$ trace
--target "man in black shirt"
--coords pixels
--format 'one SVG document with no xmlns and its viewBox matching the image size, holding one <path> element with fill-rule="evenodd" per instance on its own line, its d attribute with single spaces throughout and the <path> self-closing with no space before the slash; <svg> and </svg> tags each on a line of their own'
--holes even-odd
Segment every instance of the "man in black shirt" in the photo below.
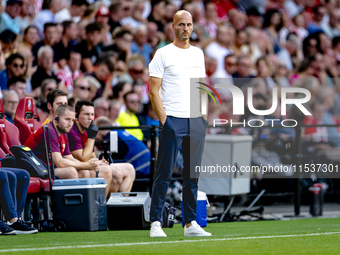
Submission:
<svg viewBox="0 0 340 255">
<path fill-rule="evenodd" d="M 36 43 L 32 48 L 32 53 L 34 57 L 33 65 L 37 65 L 38 60 L 37 59 L 38 51 L 42 46 L 47 45 L 51 47 L 54 53 L 53 63 L 57 61 L 55 49 L 54 47 L 56 42 L 57 36 L 57 24 L 55 23 L 45 23 L 44 28 L 44 39 Z"/>
<path fill-rule="evenodd" d="M 82 54 L 82 71 L 86 72 L 87 73 L 92 73 L 93 71 L 93 65 L 97 60 L 98 57 L 102 51 L 99 45 L 99 43 L 101 40 L 100 31 L 101 33 L 102 25 L 99 23 L 91 23 L 86 26 L 86 40 L 84 40 L 77 45 L 75 46 L 76 50 Z"/>
<path fill-rule="evenodd" d="M 43 80 L 50 78 L 50 79 L 54 79 L 57 83 L 59 82 L 57 78 L 52 69 L 53 61 L 53 51 L 51 47 L 46 45 L 40 48 L 37 55 L 38 59 L 38 66 L 37 70 L 32 76 L 31 82 L 33 90 L 41 86 Z"/>
<path fill-rule="evenodd" d="M 55 46 L 55 50 L 57 61 L 60 67 L 63 68 L 65 67 L 67 58 L 68 58 L 68 53 L 71 48 L 76 45 L 76 39 L 78 35 L 78 29 L 77 24 L 72 21 L 66 21 L 62 22 L 63 32 L 61 40 Z"/>
<path fill-rule="evenodd" d="M 110 13 L 109 20 L 108 24 L 110 25 L 110 32 L 112 33 L 116 27 L 120 27 L 122 25 L 119 21 L 123 18 L 122 12 L 123 14 L 122 8 L 122 4 L 121 2 L 117 2 L 112 4 L 111 5 L 109 8 Z"/>
</svg>

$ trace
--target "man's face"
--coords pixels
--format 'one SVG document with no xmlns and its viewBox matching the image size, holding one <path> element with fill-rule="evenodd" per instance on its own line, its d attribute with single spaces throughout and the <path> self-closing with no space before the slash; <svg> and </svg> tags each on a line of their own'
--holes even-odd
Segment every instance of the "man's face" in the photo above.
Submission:
<svg viewBox="0 0 340 255">
<path fill-rule="evenodd" d="M 111 106 L 109 110 L 109 118 L 113 121 L 115 121 L 119 116 L 120 111 L 120 107 L 119 103 L 116 103 L 112 105 Z"/>
<path fill-rule="evenodd" d="M 110 72 L 108 68 L 105 64 L 102 64 L 96 69 L 95 74 L 96 78 L 100 81 L 104 81 L 106 77 L 110 74 Z"/>
<path fill-rule="evenodd" d="M 129 69 L 129 74 L 131 75 L 134 80 L 135 81 L 139 79 L 142 79 L 143 73 L 143 69 L 144 71 L 143 65 L 140 63 L 138 63 L 131 67 L 130 71 Z"/>
<path fill-rule="evenodd" d="M 56 41 L 58 36 L 57 31 L 57 27 L 53 26 L 49 26 L 51 27 L 47 27 L 45 33 L 44 31 L 45 36 L 45 40 L 47 43 L 47 44 L 51 46 L 54 45 Z"/>
<path fill-rule="evenodd" d="M 325 112 L 324 106 L 322 104 L 319 104 L 315 105 L 315 106 L 312 112 L 313 117 L 318 121 L 322 121 L 324 114 L 324 110 Z"/>
<path fill-rule="evenodd" d="M 84 4 L 80 6 L 74 5 L 72 7 L 74 11 L 75 15 L 76 16 L 80 16 L 81 18 L 84 14 L 87 8 L 88 7 Z"/>
<path fill-rule="evenodd" d="M 226 72 L 230 75 L 236 72 L 237 70 L 237 62 L 236 57 L 233 56 L 231 57 L 226 58 L 225 63 L 225 68 Z"/>
<path fill-rule="evenodd" d="M 145 30 L 139 30 L 137 33 L 136 31 L 135 40 L 138 45 L 142 45 L 146 43 L 147 41 L 147 31 Z"/>
<path fill-rule="evenodd" d="M 38 59 L 38 65 L 42 67 L 45 71 L 49 71 L 52 67 L 53 63 L 53 53 L 49 51 L 45 51 L 42 55 L 40 59 Z"/>
<path fill-rule="evenodd" d="M 117 45 L 120 50 L 122 50 L 126 51 L 130 49 L 132 41 L 133 41 L 133 36 L 131 34 L 127 33 L 125 33 L 121 38 L 117 38 Z"/>
<path fill-rule="evenodd" d="M 46 85 L 44 92 L 43 90 L 44 95 L 43 93 L 45 99 L 47 98 L 47 94 L 54 89 L 57 89 L 57 85 L 56 82 L 53 81 Z"/>
<path fill-rule="evenodd" d="M 94 107 L 92 106 L 87 106 L 83 105 L 78 116 L 78 120 L 80 124 L 84 127 L 88 128 L 90 125 L 92 120 L 94 120 Z"/>
<path fill-rule="evenodd" d="M 69 28 L 67 28 L 66 32 L 69 39 L 74 40 L 78 37 L 78 31 L 79 33 L 78 27 L 76 23 L 72 23 Z"/>
<path fill-rule="evenodd" d="M 98 117 L 103 116 L 108 117 L 109 113 L 109 104 L 106 102 L 100 102 L 98 106 L 95 109 L 95 115 Z"/>
<path fill-rule="evenodd" d="M 80 99 L 87 99 L 89 97 L 90 87 L 89 83 L 84 79 L 80 79 L 82 80 L 78 80 L 76 84 L 73 87 L 73 96 Z"/>
<path fill-rule="evenodd" d="M 251 63 L 250 59 L 246 58 L 243 58 L 240 62 L 239 64 L 238 62 L 237 68 L 238 72 L 241 77 L 245 77 L 249 75 L 251 70 Z"/>
<path fill-rule="evenodd" d="M 58 96 L 60 97 L 56 97 L 53 103 L 53 113 L 55 112 L 56 108 L 60 105 L 67 105 L 68 101 L 67 100 L 67 96 Z"/>
<path fill-rule="evenodd" d="M 126 106 L 126 107 L 130 112 L 134 113 L 134 114 L 138 112 L 140 108 L 140 103 L 139 98 L 137 93 L 133 93 L 128 95 L 125 102 Z"/>
<path fill-rule="evenodd" d="M 70 54 L 70 59 L 68 61 L 68 65 L 73 73 L 75 71 L 77 70 L 80 70 L 81 62 L 81 54 L 79 53 L 75 53 L 75 52 Z"/>
<path fill-rule="evenodd" d="M 58 120 L 57 125 L 58 129 L 62 130 L 64 134 L 65 133 L 69 133 L 69 132 L 73 125 L 75 118 L 75 112 L 68 110 L 66 110 L 63 116 L 59 116 L 59 122 Z M 55 115 L 54 119 L 56 117 Z"/>
<path fill-rule="evenodd" d="M 175 32 L 176 37 L 180 40 L 183 41 L 189 40 L 193 30 L 193 23 L 192 18 L 189 14 L 185 13 L 183 13 L 176 21 L 172 26 Z"/>
<path fill-rule="evenodd" d="M 9 94 L 3 102 L 3 106 L 4 112 L 6 112 L 12 115 L 14 115 L 16 111 L 19 100 L 18 96 L 15 94 Z"/>
<path fill-rule="evenodd" d="M 19 15 L 21 11 L 21 5 L 19 3 L 15 3 L 15 4 L 7 6 L 6 9 L 6 11 L 9 15 L 10 16 L 14 19 L 15 17 L 19 16 Z"/>
<path fill-rule="evenodd" d="M 96 46 L 100 41 L 101 37 L 100 36 L 100 32 L 98 31 L 93 31 L 88 33 L 87 34 L 87 38 L 90 43 L 92 46 Z"/>
<path fill-rule="evenodd" d="M 97 16 L 95 21 L 104 25 L 107 25 L 109 20 L 109 16 Z"/>
<path fill-rule="evenodd" d="M 29 29 L 25 37 L 25 41 L 31 44 L 32 45 L 34 45 L 38 40 L 38 30 L 35 28 L 33 27 Z"/>
<path fill-rule="evenodd" d="M 23 60 L 19 58 L 15 58 L 10 65 L 8 70 L 11 75 L 16 76 L 22 76 L 25 72 L 25 64 Z"/>
<path fill-rule="evenodd" d="M 25 16 L 30 14 L 30 1 L 28 0 L 22 0 L 21 3 L 22 1 L 21 11 L 21 15 Z"/>
<path fill-rule="evenodd" d="M 19 95 L 19 99 L 23 99 L 21 98 L 25 97 L 26 93 L 26 83 L 21 82 L 17 82 L 13 88 L 17 93 Z"/>
</svg>

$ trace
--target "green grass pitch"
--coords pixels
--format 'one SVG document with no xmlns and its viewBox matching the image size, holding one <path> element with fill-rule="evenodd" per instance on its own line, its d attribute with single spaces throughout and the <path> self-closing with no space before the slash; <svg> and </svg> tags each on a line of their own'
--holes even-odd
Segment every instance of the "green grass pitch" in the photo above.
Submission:
<svg viewBox="0 0 340 255">
<path fill-rule="evenodd" d="M 209 224 L 205 229 L 214 235 L 210 237 L 183 237 L 183 227 L 177 224 L 171 229 L 165 229 L 168 238 L 149 238 L 149 230 L 141 231 L 116 231 L 94 232 L 39 233 L 34 235 L 0 236 L 0 254 L 64 254 L 68 255 L 75 254 L 85 255 L 90 254 L 192 254 L 207 254 L 211 255 L 220 254 L 235 254 L 239 255 L 248 254 L 258 254 L 262 255 L 269 254 L 316 254 L 321 255 L 340 254 L 340 217 L 330 219 L 309 219 L 278 221 L 266 221 L 219 223 Z"/>
</svg>

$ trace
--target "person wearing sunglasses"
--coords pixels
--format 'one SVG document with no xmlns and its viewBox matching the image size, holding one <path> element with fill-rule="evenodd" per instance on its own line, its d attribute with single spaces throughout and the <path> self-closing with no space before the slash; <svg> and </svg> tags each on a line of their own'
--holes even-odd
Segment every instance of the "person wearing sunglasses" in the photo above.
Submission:
<svg viewBox="0 0 340 255">
<path fill-rule="evenodd" d="M 90 86 L 87 78 L 83 76 L 82 76 L 77 79 L 76 79 L 74 83 L 73 88 L 72 96 L 77 99 L 87 99 L 89 96 L 90 90 Z"/>
<path fill-rule="evenodd" d="M 7 83 L 8 79 L 12 77 L 19 77 L 25 74 L 26 69 L 24 57 L 20 54 L 16 53 L 9 56 L 6 61 L 6 69 L 0 72 L 0 86 L 3 94 L 8 90 Z"/>
</svg>

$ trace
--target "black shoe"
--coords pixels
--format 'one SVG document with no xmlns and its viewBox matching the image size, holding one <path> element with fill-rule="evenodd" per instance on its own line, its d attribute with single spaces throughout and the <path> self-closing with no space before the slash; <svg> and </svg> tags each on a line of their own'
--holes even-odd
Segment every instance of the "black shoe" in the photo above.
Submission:
<svg viewBox="0 0 340 255">
<path fill-rule="evenodd" d="M 0 228 L 2 235 L 16 235 L 16 231 L 12 228 L 7 225 L 2 221 L 0 221 Z"/>
<path fill-rule="evenodd" d="M 16 234 L 33 234 L 38 232 L 39 231 L 35 228 L 33 228 L 26 224 L 21 220 L 17 220 L 16 222 L 11 225 L 11 227 L 15 230 Z"/>
</svg>

